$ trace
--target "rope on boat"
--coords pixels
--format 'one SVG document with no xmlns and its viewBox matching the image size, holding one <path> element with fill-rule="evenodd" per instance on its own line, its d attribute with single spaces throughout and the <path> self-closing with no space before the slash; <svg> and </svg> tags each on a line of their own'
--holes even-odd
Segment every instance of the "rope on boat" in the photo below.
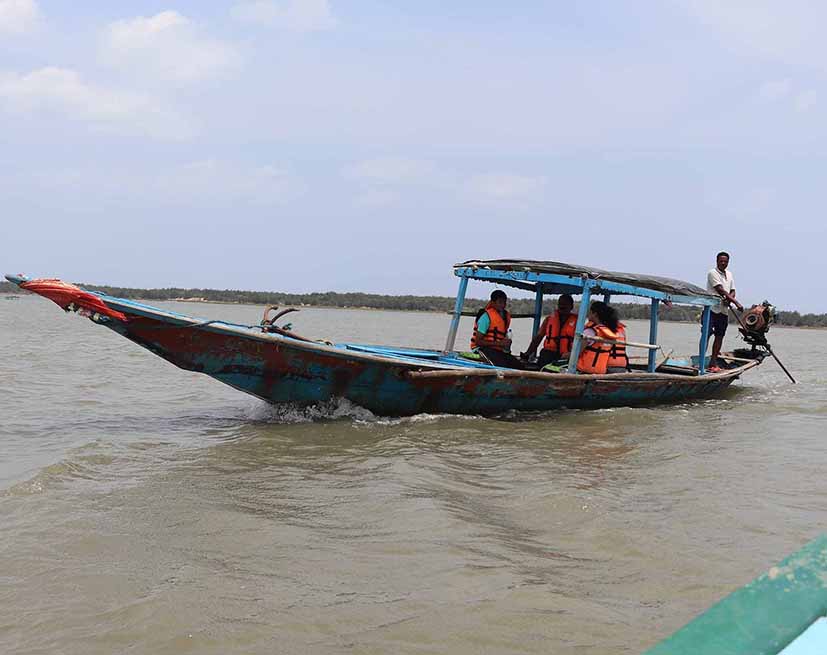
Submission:
<svg viewBox="0 0 827 655">
<path fill-rule="evenodd" d="M 501 368 L 496 366 L 486 355 L 481 349 L 476 349 L 474 352 L 479 355 L 482 360 L 486 363 L 495 368 L 495 374 L 498 379 L 503 379 L 504 377 Z"/>
</svg>

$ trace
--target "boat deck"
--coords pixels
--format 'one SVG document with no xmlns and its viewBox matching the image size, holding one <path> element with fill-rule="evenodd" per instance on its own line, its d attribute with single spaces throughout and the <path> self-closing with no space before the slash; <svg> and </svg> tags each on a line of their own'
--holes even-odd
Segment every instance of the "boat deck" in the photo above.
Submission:
<svg viewBox="0 0 827 655">
<path fill-rule="evenodd" d="M 395 347 L 361 344 L 343 343 L 336 346 L 352 351 L 371 354 L 395 359 L 411 363 L 424 363 L 430 366 L 437 364 L 446 365 L 456 368 L 480 368 L 489 369 L 494 367 L 484 362 L 472 360 L 461 356 L 457 353 L 446 353 L 436 350 L 401 347 Z"/>
</svg>

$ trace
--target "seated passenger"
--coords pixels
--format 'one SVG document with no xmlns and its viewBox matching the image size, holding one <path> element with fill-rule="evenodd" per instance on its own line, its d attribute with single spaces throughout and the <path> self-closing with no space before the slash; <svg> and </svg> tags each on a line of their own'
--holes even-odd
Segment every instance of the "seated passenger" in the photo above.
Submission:
<svg viewBox="0 0 827 655">
<path fill-rule="evenodd" d="M 617 312 L 607 304 L 596 300 L 590 307 L 588 317 L 589 321 L 584 329 L 583 336 L 584 342 L 577 363 L 578 372 L 590 374 L 606 374 L 608 370 L 608 364 L 613 344 L 588 338 L 596 337 L 613 341 L 619 339 L 617 334 L 618 322 Z"/>
<path fill-rule="evenodd" d="M 621 373 L 631 371 L 625 345 L 622 343 L 616 343 L 611 347 L 609 359 L 607 366 L 607 373 Z M 627 340 L 626 331 L 626 327 L 623 322 L 618 321 L 616 330 L 617 338 L 620 342 L 624 342 Z"/>
<path fill-rule="evenodd" d="M 557 304 L 557 310 L 545 318 L 538 332 L 534 336 L 526 351 L 520 354 L 521 359 L 527 360 L 533 357 L 541 340 L 545 340 L 538 359 L 538 364 L 541 368 L 560 359 L 566 358 L 570 351 L 576 328 L 577 316 L 572 313 L 574 302 L 572 296 L 568 294 L 562 294 L 559 298 Z"/>
<path fill-rule="evenodd" d="M 495 366 L 510 368 L 523 369 L 520 361 L 510 353 L 511 343 L 510 331 L 511 315 L 506 309 L 507 297 L 503 291 L 495 290 L 491 294 L 489 303 L 477 313 L 470 345 L 471 349 L 479 353 L 489 362 Z"/>
</svg>

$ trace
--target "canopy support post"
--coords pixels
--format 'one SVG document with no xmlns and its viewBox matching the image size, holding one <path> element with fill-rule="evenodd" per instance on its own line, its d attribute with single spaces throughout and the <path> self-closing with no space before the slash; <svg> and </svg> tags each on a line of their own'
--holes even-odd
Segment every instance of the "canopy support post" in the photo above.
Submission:
<svg viewBox="0 0 827 655">
<path fill-rule="evenodd" d="M 659 299 L 651 299 L 650 320 L 649 343 L 655 345 L 657 341 L 659 314 Z M 651 373 L 655 372 L 656 366 L 656 350 L 649 350 L 648 357 L 648 363 L 647 370 Z"/>
<path fill-rule="evenodd" d="M 574 337 L 568 363 L 567 373 L 577 374 L 577 363 L 581 351 L 582 343 L 582 333 L 584 329 L 589 311 L 592 281 L 584 280 L 580 304 Z"/>
<path fill-rule="evenodd" d="M 706 371 L 705 361 L 708 342 L 708 337 L 711 318 L 711 306 L 706 306 L 703 308 L 701 334 L 699 348 L 699 363 L 698 367 L 699 375 L 704 375 Z"/>
<path fill-rule="evenodd" d="M 605 304 L 609 304 L 611 300 L 611 296 L 612 297 L 610 293 L 604 293 L 603 296 L 603 301 Z"/>
<path fill-rule="evenodd" d="M 443 354 L 448 354 L 454 350 L 456 338 L 465 298 L 468 282 L 468 278 L 463 275 L 460 279 L 458 291 L 456 299 L 455 306 Z"/>
<path fill-rule="evenodd" d="M 537 284 L 536 289 L 534 312 L 534 321 L 533 325 L 532 338 L 536 335 L 539 330 L 542 318 L 543 292 L 542 284 Z"/>
</svg>

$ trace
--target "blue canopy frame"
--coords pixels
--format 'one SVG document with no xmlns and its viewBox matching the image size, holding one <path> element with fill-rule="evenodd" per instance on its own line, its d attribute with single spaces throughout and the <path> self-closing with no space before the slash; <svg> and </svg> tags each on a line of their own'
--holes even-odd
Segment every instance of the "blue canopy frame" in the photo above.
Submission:
<svg viewBox="0 0 827 655">
<path fill-rule="evenodd" d="M 468 281 L 472 279 L 509 286 L 535 292 L 534 334 L 539 328 L 541 319 L 543 295 L 548 294 L 569 294 L 581 296 L 575 335 L 569 359 L 569 373 L 577 373 L 576 366 L 571 364 L 577 362 L 582 346 L 582 333 L 586 323 L 588 311 L 592 295 L 603 294 L 604 301 L 608 302 L 612 295 L 624 295 L 649 298 L 651 302 L 651 311 L 649 341 L 650 345 L 656 345 L 660 302 L 666 302 L 699 306 L 703 307 L 701 336 L 699 346 L 699 376 L 706 373 L 705 365 L 711 309 L 720 300 L 711 295 L 685 295 L 669 293 L 655 289 L 603 279 L 596 279 L 584 274 L 577 276 L 527 270 L 502 270 L 459 265 L 454 267 L 454 274 L 460 278 L 459 287 L 445 348 L 445 353 L 453 351 L 466 294 Z M 656 369 L 656 351 L 650 348 L 647 369 L 650 373 Z"/>
</svg>

